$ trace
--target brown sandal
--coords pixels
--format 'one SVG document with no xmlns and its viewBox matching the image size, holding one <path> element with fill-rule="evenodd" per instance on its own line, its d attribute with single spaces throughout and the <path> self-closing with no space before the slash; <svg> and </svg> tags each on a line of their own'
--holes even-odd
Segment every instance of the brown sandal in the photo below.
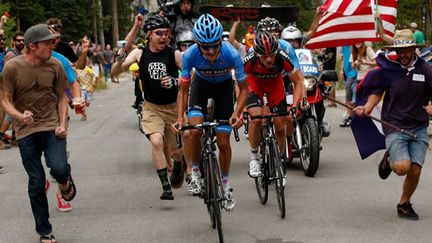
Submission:
<svg viewBox="0 0 432 243">
<path fill-rule="evenodd" d="M 48 241 L 51 243 L 55 243 L 57 242 L 53 234 L 49 234 L 47 235 L 40 235 L 40 243 L 46 243 Z"/>
<path fill-rule="evenodd" d="M 70 175 L 69 181 L 69 185 L 67 189 L 68 190 L 63 191 L 62 189 L 61 192 L 62 196 L 65 201 L 72 201 L 76 195 L 76 187 L 73 180 L 71 176 Z"/>
</svg>

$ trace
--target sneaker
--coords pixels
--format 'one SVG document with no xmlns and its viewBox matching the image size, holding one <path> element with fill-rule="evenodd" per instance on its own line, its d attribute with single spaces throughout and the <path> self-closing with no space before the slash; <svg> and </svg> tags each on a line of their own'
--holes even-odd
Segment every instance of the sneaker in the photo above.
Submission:
<svg viewBox="0 0 432 243">
<path fill-rule="evenodd" d="M 61 199 L 56 193 L 57 204 L 58 202 L 58 207 L 59 211 L 64 212 L 68 212 L 72 210 L 72 208 L 70 202 L 65 201 L 62 197 Z"/>
<path fill-rule="evenodd" d="M 419 218 L 419 217 L 415 211 L 413 210 L 412 205 L 410 202 L 405 202 L 407 203 L 399 204 L 397 205 L 397 209 L 398 215 L 399 217 L 411 220 L 418 220 Z"/>
<path fill-rule="evenodd" d="M 174 188 L 179 188 L 182 186 L 184 177 L 183 163 L 183 159 L 181 162 L 175 161 L 174 162 L 173 170 L 169 178 L 171 185 Z"/>
<path fill-rule="evenodd" d="M 4 167 L 0 165 L 0 173 L 3 173 L 5 171 L 5 167 Z"/>
<path fill-rule="evenodd" d="M 338 125 L 341 127 L 348 127 L 350 126 L 352 122 L 352 118 L 350 117 L 346 118 Z"/>
<path fill-rule="evenodd" d="M 173 194 L 171 190 L 164 190 L 161 196 L 160 197 L 161 200 L 174 200 L 174 198 Z"/>
<path fill-rule="evenodd" d="M 1 137 L 0 140 L 0 150 L 3 149 L 9 149 L 11 148 L 11 144 L 6 140 L 3 140 Z"/>
<path fill-rule="evenodd" d="M 249 176 L 254 178 L 262 176 L 261 167 L 261 162 L 255 159 L 251 159 L 251 160 L 249 164 L 249 173 L 248 171 Z"/>
<path fill-rule="evenodd" d="M 234 197 L 233 188 L 229 186 L 225 189 L 225 198 L 227 199 L 223 202 L 225 202 L 223 206 L 224 206 L 224 208 L 227 212 L 231 212 L 232 211 L 234 207 L 236 202 Z"/>
<path fill-rule="evenodd" d="M 193 194 L 197 194 L 201 193 L 201 188 L 202 190 L 200 180 L 199 178 L 193 178 L 192 176 L 192 178 L 189 184 L 188 183 L 189 191 Z"/>
<path fill-rule="evenodd" d="M 380 163 L 379 164 L 378 169 L 378 173 L 380 177 L 380 178 L 384 180 L 388 178 L 391 173 L 392 169 L 391 171 L 390 165 L 388 159 L 389 159 L 389 155 L 388 151 L 386 151 Z"/>
</svg>

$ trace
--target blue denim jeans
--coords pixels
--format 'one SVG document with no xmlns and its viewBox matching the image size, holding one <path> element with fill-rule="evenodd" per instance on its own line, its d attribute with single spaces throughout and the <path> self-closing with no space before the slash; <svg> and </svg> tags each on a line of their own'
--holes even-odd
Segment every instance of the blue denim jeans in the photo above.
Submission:
<svg viewBox="0 0 432 243">
<path fill-rule="evenodd" d="M 109 74 L 111 77 L 110 73 L 112 66 L 112 64 L 110 63 L 106 64 L 103 65 L 104 71 L 104 75 L 106 80 L 107 79 Z"/>
<path fill-rule="evenodd" d="M 59 184 L 65 184 L 68 180 L 70 176 L 70 166 L 67 161 L 66 148 L 66 139 L 59 139 L 55 136 L 54 131 L 45 131 L 43 132 L 37 132 L 18 140 L 18 144 L 22 160 L 23 165 L 29 177 L 28 190 L 32 210 L 35 220 L 37 233 L 41 235 L 48 234 L 52 232 L 52 226 L 49 221 L 49 210 L 47 198 L 45 192 L 45 174 L 41 159 L 43 153 L 45 158 L 46 164 L 50 169 L 50 173 L 56 180 Z"/>
</svg>

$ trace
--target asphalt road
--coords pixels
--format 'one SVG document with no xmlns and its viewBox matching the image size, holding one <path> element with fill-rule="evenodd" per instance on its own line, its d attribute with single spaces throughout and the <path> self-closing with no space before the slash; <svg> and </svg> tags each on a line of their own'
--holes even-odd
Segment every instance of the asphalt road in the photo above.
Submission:
<svg viewBox="0 0 432 243">
<path fill-rule="evenodd" d="M 415 209 L 420 216 L 420 220 L 415 222 L 399 219 L 396 213 L 396 205 L 399 200 L 403 179 L 393 174 L 384 182 L 377 176 L 377 166 L 383 152 L 376 153 L 364 162 L 360 158 L 350 129 L 338 127 L 343 112 L 341 108 L 329 108 L 325 117 L 332 126 L 332 134 L 323 140 L 319 170 L 314 178 L 305 177 L 297 159 L 289 170 L 286 188 L 287 219 L 279 218 L 275 191 L 271 186 L 268 203 L 264 206 L 259 203 L 253 180 L 247 176 L 248 160 L 248 141 L 241 135 L 241 143 L 233 143 L 233 158 L 231 173 L 237 204 L 232 213 L 223 212 L 224 235 L 226 242 L 392 242 L 430 242 L 432 221 L 432 169 L 430 165 L 431 158 L 428 154 L 419 186 L 412 200 Z M 70 160 L 78 194 L 72 203 L 73 211 L 66 213 L 59 212 L 56 207 L 54 186 L 48 193 L 52 223 L 57 240 L 63 243 L 86 242 L 218 242 L 217 232 L 211 228 L 208 214 L 202 200 L 189 195 L 185 186 L 174 191 L 175 201 L 160 201 L 161 185 L 151 162 L 150 142 L 138 131 L 136 114 L 130 106 L 133 101 L 133 85 L 129 76 L 124 76 L 119 84 L 110 84 L 110 89 L 97 93 L 88 111 L 89 121 L 81 122 L 77 116 L 72 115 L 68 138 L 68 147 L 71 153 Z M 0 163 L 6 167 L 6 171 L 0 175 L 0 242 L 39 242 L 34 229 L 34 223 L 27 194 L 27 176 L 21 163 L 18 148 L 0 151 Z"/>
</svg>

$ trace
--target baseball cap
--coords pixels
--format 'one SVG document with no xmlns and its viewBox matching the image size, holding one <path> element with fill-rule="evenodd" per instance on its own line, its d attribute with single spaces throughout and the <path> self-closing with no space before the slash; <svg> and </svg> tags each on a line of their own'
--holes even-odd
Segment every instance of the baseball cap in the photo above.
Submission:
<svg viewBox="0 0 432 243">
<path fill-rule="evenodd" d="M 26 31 L 24 35 L 24 41 L 26 45 L 31 44 L 29 43 L 34 43 L 47 40 L 53 39 L 56 37 L 60 36 L 60 34 L 52 34 L 49 30 L 47 25 L 43 24 L 39 24 L 33 26 L 26 30 Z"/>
<path fill-rule="evenodd" d="M 414 23 L 414 22 L 410 24 L 410 27 L 416 29 L 418 28 L 416 27 L 418 27 L 416 23 Z"/>
</svg>

